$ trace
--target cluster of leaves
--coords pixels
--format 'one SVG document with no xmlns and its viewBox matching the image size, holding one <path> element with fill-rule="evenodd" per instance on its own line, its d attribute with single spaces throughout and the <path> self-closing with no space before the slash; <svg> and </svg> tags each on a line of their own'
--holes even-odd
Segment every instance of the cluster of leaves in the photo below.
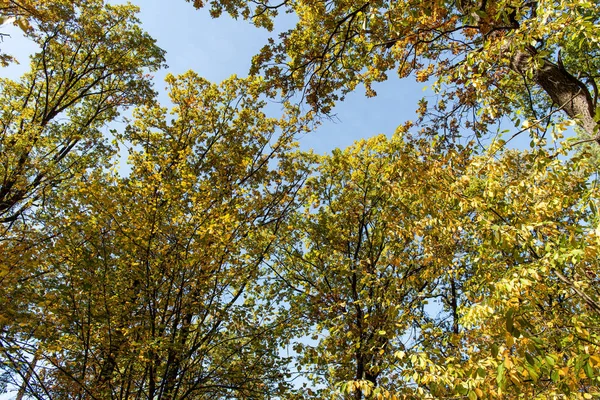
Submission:
<svg viewBox="0 0 600 400">
<path fill-rule="evenodd" d="M 315 166 L 316 172 L 301 191 L 301 206 L 290 218 L 289 234 L 283 235 L 269 267 L 273 289 L 280 295 L 287 290 L 285 307 L 302 325 L 305 338 L 296 342 L 297 368 L 307 370 L 317 397 L 327 398 L 340 393 L 351 398 L 552 398 L 563 395 L 578 399 L 598 392 L 599 354 L 598 232 L 597 191 L 594 169 L 585 157 L 560 161 L 544 150 L 529 152 L 506 151 L 495 159 L 488 154 L 474 155 L 472 148 L 458 148 L 442 153 L 433 151 L 427 141 L 397 137 L 377 137 L 322 158 Z"/>
<path fill-rule="evenodd" d="M 40 397 L 82 396 L 93 398 L 194 398 L 271 396 L 279 390 L 272 382 L 282 381 L 286 368 L 286 358 L 277 358 L 277 342 L 268 340 L 279 330 L 260 311 L 265 305 L 249 306 L 243 289 L 255 280 L 270 240 L 263 230 L 277 219 L 302 175 L 293 182 L 269 167 L 268 163 L 288 150 L 298 125 L 264 117 L 252 80 L 229 79 L 217 87 L 190 72 L 178 78 L 167 77 L 176 118 L 168 123 L 165 109 L 154 103 L 138 109 L 125 135 L 134 147 L 130 154 L 131 174 L 121 178 L 114 169 L 92 169 L 76 177 L 69 187 L 54 194 L 51 202 L 38 216 L 38 222 L 53 231 L 42 249 L 31 249 L 30 276 L 18 281 L 17 288 L 27 296 L 15 317 L 24 322 L 14 330 L 7 330 L 5 338 L 4 352 L 15 368 L 36 355 L 45 368 L 28 390 Z M 26 342 L 19 342 L 26 331 L 29 335 Z"/>
<path fill-rule="evenodd" d="M 470 132 L 480 136 L 486 133 L 490 125 L 510 116 L 517 125 L 525 118 L 542 133 L 556 119 L 551 117 L 556 110 L 564 111 L 570 118 L 580 118 L 585 132 L 595 136 L 595 113 L 599 72 L 597 28 L 600 14 L 597 3 L 589 1 L 463 0 L 405 1 L 371 0 L 286 0 L 281 2 L 232 0 L 210 0 L 211 14 L 217 16 L 224 12 L 250 20 L 256 26 L 272 29 L 279 20 L 279 14 L 293 13 L 297 19 L 296 26 L 282 33 L 277 40 L 272 39 L 253 60 L 253 73 L 262 72 L 284 97 L 300 92 L 312 109 L 328 114 L 335 104 L 360 84 L 364 85 L 368 96 L 376 95 L 372 83 L 385 81 L 391 71 L 403 78 L 412 74 L 420 82 L 432 81 L 439 98 L 432 106 L 423 103 L 419 108 L 425 120 L 431 120 L 430 134 L 453 138 Z M 196 7 L 205 6 L 203 1 L 193 1 Z M 282 18 L 282 25 L 289 24 L 289 18 Z"/>
<path fill-rule="evenodd" d="M 0 16 L 16 18 L 41 50 L 31 58 L 31 70 L 18 81 L 0 80 L 0 305 L 0 389 L 17 391 L 17 399 L 185 399 L 273 398 L 406 399 L 591 398 L 600 394 L 600 239 L 597 172 L 594 154 L 545 149 L 542 136 L 549 126 L 559 134 L 564 127 L 539 114 L 557 106 L 591 136 L 597 135 L 592 95 L 597 61 L 597 4 L 542 2 L 420 2 L 286 1 L 280 4 L 236 1 L 211 2 L 213 16 L 225 11 L 270 29 L 279 9 L 295 11 L 299 23 L 256 57 L 254 75 L 213 84 L 191 72 L 166 78 L 172 108 L 159 105 L 148 74 L 163 65 L 164 53 L 140 27 L 132 5 L 109 5 L 100 0 L 37 2 L 0 1 Z M 442 100 L 436 107 L 446 113 L 428 130 L 439 138 L 410 133 L 412 124 L 401 125 L 392 137 L 378 136 L 323 156 L 297 150 L 296 137 L 314 128 L 316 114 L 283 101 L 283 116 L 268 117 L 266 98 L 279 88 L 285 98 L 302 89 L 314 111 L 325 112 L 359 83 L 380 82 L 391 67 L 424 81 L 436 74 Z M 505 150 L 505 142 L 497 140 L 484 151 L 450 139 L 461 131 L 485 132 L 487 125 L 504 117 L 515 117 L 521 109 L 534 140 L 530 151 Z M 128 106 L 136 107 L 126 128 L 112 131 L 112 145 L 102 131 Z M 128 173 L 119 172 L 118 146 L 129 146 Z M 586 84 L 565 70 L 576 65 L 591 71 Z M 465 109 L 481 111 L 477 119 L 463 120 Z M 550 58 L 559 48 L 563 56 L 553 63 Z"/>
<path fill-rule="evenodd" d="M 60 24 L 42 19 L 27 33 L 42 49 L 32 57 L 32 69 L 17 82 L 7 79 L 0 80 L 2 104 L 0 150 L 2 157 L 0 164 L 0 222 L 10 222 L 15 220 L 34 204 L 43 202 L 49 188 L 96 163 L 104 146 L 101 128 L 116 118 L 122 107 L 144 103 L 154 95 L 148 73 L 163 65 L 163 51 L 156 46 L 153 39 L 139 29 L 135 15 L 136 9 L 131 6 L 105 6 L 102 1 L 90 0 L 76 7 L 72 2 L 56 3 L 53 8 L 60 9 Z"/>
</svg>

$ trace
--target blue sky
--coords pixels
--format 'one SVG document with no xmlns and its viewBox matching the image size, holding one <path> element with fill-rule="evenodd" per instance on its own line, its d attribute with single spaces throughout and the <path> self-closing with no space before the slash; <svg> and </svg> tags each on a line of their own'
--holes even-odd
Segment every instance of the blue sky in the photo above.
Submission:
<svg viewBox="0 0 600 400">
<path fill-rule="evenodd" d="M 168 10 L 164 7 L 165 2 L 157 0 L 137 0 L 132 2 L 141 8 L 140 16 L 144 29 L 157 39 L 159 46 L 167 51 L 168 72 L 179 74 L 191 69 L 211 81 L 218 82 L 234 74 L 246 76 L 250 67 L 251 59 L 266 42 L 267 38 L 278 33 L 259 29 L 242 20 L 236 21 L 226 15 L 218 19 L 212 19 L 206 9 L 196 10 L 191 4 L 181 0 L 170 0 Z M 409 79 L 401 80 L 394 78 L 374 87 L 379 95 L 375 98 L 368 99 L 364 95 L 364 91 L 360 89 L 348 96 L 346 101 L 341 104 L 333 111 L 338 117 L 330 121 L 325 121 L 318 131 L 305 136 L 300 142 L 303 149 L 313 148 L 318 153 L 326 152 L 338 147 L 347 147 L 355 140 L 382 133 L 391 134 L 397 126 L 407 120 L 414 119 L 418 100 L 424 95 L 423 86 Z M 157 89 L 163 89 L 162 79 L 167 71 L 161 71 L 157 76 Z"/>
<path fill-rule="evenodd" d="M 156 89 L 160 92 L 161 103 L 168 104 L 163 78 L 168 73 L 179 74 L 191 69 L 213 82 L 218 82 L 232 75 L 247 76 L 251 59 L 266 42 L 267 38 L 276 34 L 255 27 L 243 20 L 236 21 L 225 15 L 218 19 L 212 19 L 206 9 L 197 10 L 189 3 L 183 0 L 162 1 L 156 0 L 136 0 L 131 2 L 140 7 L 139 17 L 145 30 L 158 41 L 158 45 L 168 52 L 166 56 L 169 68 L 155 74 Z M 412 78 L 399 80 L 390 72 L 391 80 L 374 86 L 378 94 L 376 98 L 365 98 L 363 89 L 359 87 L 356 92 L 348 95 L 346 100 L 335 108 L 336 118 L 324 122 L 318 130 L 303 137 L 300 141 L 302 149 L 313 149 L 320 154 L 338 147 L 343 148 L 349 146 L 356 140 L 382 133 L 392 134 L 396 127 L 407 120 L 414 120 L 417 101 L 425 95 L 422 84 L 416 84 Z M 18 29 L 11 26 L 3 26 L 3 32 L 11 34 L 0 45 L 0 50 L 17 56 L 22 64 L 0 69 L 0 77 L 16 78 L 28 68 L 27 56 L 36 48 L 23 39 Z M 275 103 L 271 109 L 277 111 Z"/>
</svg>

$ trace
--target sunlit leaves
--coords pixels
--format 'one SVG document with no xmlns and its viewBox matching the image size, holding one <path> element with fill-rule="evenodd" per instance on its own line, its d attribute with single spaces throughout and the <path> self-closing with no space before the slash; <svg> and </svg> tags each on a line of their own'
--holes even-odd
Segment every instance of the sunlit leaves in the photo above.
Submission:
<svg viewBox="0 0 600 400">
<path fill-rule="evenodd" d="M 442 103 L 452 107 L 433 106 L 422 116 L 424 122 L 431 121 L 431 133 L 451 137 L 471 132 L 482 135 L 505 116 L 516 122 L 520 114 L 535 120 L 556 120 L 554 111 L 564 112 L 570 119 L 578 119 L 579 125 L 590 135 L 594 135 L 594 89 L 598 73 L 597 56 L 599 42 L 597 38 L 598 5 L 591 2 L 569 1 L 452 1 L 329 1 L 319 2 L 299 0 L 276 2 L 215 0 L 209 2 L 214 17 L 225 11 L 235 17 L 241 16 L 257 25 L 270 28 L 279 21 L 285 29 L 290 20 L 277 17 L 284 12 L 294 14 L 297 20 L 295 26 L 269 42 L 253 60 L 252 72 L 264 74 L 268 80 L 284 97 L 298 93 L 316 111 L 328 114 L 334 105 L 359 85 L 364 85 L 367 96 L 376 95 L 374 84 L 386 80 L 389 73 L 396 73 L 401 77 L 412 75 L 420 82 L 431 82 Z M 541 135 L 549 125 L 544 122 L 532 136 Z M 203 7 L 205 2 L 193 2 L 197 8 Z"/>
<path fill-rule="evenodd" d="M 477 245 L 471 254 L 464 254 L 475 269 L 474 280 L 468 281 L 465 287 L 468 297 L 474 300 L 473 306 L 463 309 L 463 321 L 475 348 L 490 349 L 477 355 L 490 375 L 496 376 L 495 385 L 485 390 L 500 396 L 510 393 L 526 393 L 530 396 L 573 392 L 595 388 L 594 380 L 586 380 L 583 358 L 597 352 L 596 337 L 598 332 L 589 328 L 597 326 L 598 313 L 594 307 L 598 297 L 592 283 L 597 270 L 597 246 L 592 227 L 596 225 L 596 216 L 589 213 L 589 205 L 597 196 L 594 181 L 590 180 L 591 166 L 585 157 L 562 162 L 541 151 L 523 153 L 513 151 L 505 153 L 499 161 L 483 158 L 473 161 L 474 175 L 463 183 L 466 196 L 463 208 L 475 213 L 472 238 Z"/>
<path fill-rule="evenodd" d="M 95 397 L 116 396 L 125 399 L 142 392 L 153 398 L 255 396 L 268 398 L 284 387 L 285 359 L 276 360 L 278 341 L 271 339 L 277 326 L 270 323 L 260 301 L 253 304 L 246 290 L 258 279 L 259 265 L 267 251 L 279 219 L 293 198 L 303 174 L 284 154 L 294 147 L 293 138 L 307 126 L 291 106 L 281 119 L 266 117 L 257 79 L 230 79 L 217 86 L 191 72 L 179 77 L 166 77 L 173 105 L 171 121 L 166 110 L 153 101 L 135 111 L 133 123 L 117 136 L 132 147 L 130 153 L 131 173 L 121 178 L 114 169 L 92 169 L 77 176 L 69 187 L 58 189 L 51 204 L 39 212 L 41 228 L 54 234 L 45 246 L 35 248 L 36 257 L 29 264 L 34 271 L 43 271 L 29 288 L 29 307 L 34 307 L 26 327 L 14 327 L 31 335 L 17 354 L 24 358 L 38 350 L 45 373 L 31 379 L 29 393 L 87 393 Z M 281 170 L 272 169 L 280 160 Z"/>
<path fill-rule="evenodd" d="M 313 176 L 301 192 L 304 208 L 291 217 L 288 230 L 279 243 L 276 258 L 268 263 L 275 292 L 285 300 L 282 306 L 301 328 L 295 349 L 298 354 L 297 368 L 317 385 L 321 398 L 335 391 L 345 397 L 406 398 L 461 396 L 468 398 L 499 398 L 522 394 L 533 398 L 596 390 L 598 294 L 595 289 L 597 248 L 595 203 L 596 189 L 586 156 L 561 161 L 544 151 L 521 152 L 493 149 L 477 157 L 465 149 L 436 153 L 417 141 L 377 137 L 319 159 Z"/>
<path fill-rule="evenodd" d="M 276 258 L 268 263 L 272 276 L 271 281 L 285 301 L 282 305 L 307 337 L 298 341 L 294 349 L 300 354 L 296 366 L 320 387 L 319 396 L 328 396 L 332 388 L 350 393 L 357 391 L 365 396 L 404 392 L 409 393 L 413 374 L 429 364 L 426 358 L 412 358 L 420 354 L 419 333 L 430 320 L 424 308 L 425 300 L 433 296 L 443 271 L 441 266 L 451 262 L 453 242 L 440 239 L 456 228 L 443 224 L 439 210 L 446 196 L 445 188 L 449 187 L 469 152 L 453 152 L 446 156 L 432 152 L 423 142 L 404 140 L 399 135 L 390 140 L 382 136 L 360 142 L 345 150 L 336 150 L 329 156 L 319 159 L 315 172 L 301 192 L 302 207 L 291 216 L 287 230 L 277 247 Z M 411 348 L 411 357 L 404 358 L 395 356 Z"/>
<path fill-rule="evenodd" d="M 41 48 L 31 59 L 31 69 L 17 82 L 6 79 L 0 81 L 0 95 L 2 99 L 0 151 L 0 245 L 3 256 L 0 262 L 0 278 L 2 282 L 2 331 L 0 335 L 3 369 L 10 372 L 8 382 L 14 384 L 33 376 L 30 368 L 38 368 L 37 362 L 44 363 L 38 348 L 38 338 L 56 335 L 56 315 L 38 315 L 39 308 L 51 304 L 45 293 L 45 279 L 52 270 L 50 254 L 40 254 L 39 249 L 53 249 L 53 240 L 63 228 L 48 228 L 33 216 L 53 201 L 63 201 L 57 194 L 91 167 L 102 169 L 107 166 L 107 158 L 112 152 L 101 130 L 115 118 L 124 106 L 142 104 L 154 95 L 147 72 L 158 69 L 163 64 L 163 52 L 138 25 L 133 6 L 109 6 L 100 1 L 91 0 L 80 2 L 5 2 L 2 15 L 27 19 L 26 37 L 36 42 Z M 55 277 L 57 283 L 63 284 L 61 277 Z M 53 262 L 65 262 L 60 257 Z"/>
<path fill-rule="evenodd" d="M 298 25 L 269 43 L 254 60 L 253 76 L 214 84 L 192 72 L 165 78 L 171 107 L 159 105 L 146 73 L 162 66 L 163 53 L 139 27 L 134 7 L 105 5 L 99 0 L 77 2 L 20 2 L 1 3 L 4 17 L 13 17 L 40 47 L 29 72 L 19 82 L 1 80 L 0 241 L 1 325 L 2 383 L 21 386 L 23 394 L 47 398 L 362 398 L 385 399 L 460 398 L 586 398 L 597 395 L 600 374 L 598 264 L 599 234 L 597 172 L 589 153 L 543 149 L 550 131 L 557 140 L 571 121 L 553 125 L 552 107 L 574 117 L 592 101 L 585 82 L 566 71 L 578 68 L 588 74 L 590 88 L 597 77 L 597 6 L 591 3 L 513 2 L 322 2 L 290 1 L 277 4 L 237 1 L 211 2 L 212 16 L 227 12 L 269 29 L 281 9 L 295 13 Z M 314 112 L 326 112 L 349 91 L 364 83 L 368 94 L 393 71 L 433 84 L 440 98 L 417 104 L 423 117 L 435 109 L 435 124 L 425 128 L 430 140 L 408 136 L 409 122 L 390 138 L 378 136 L 324 156 L 296 150 L 295 137 L 312 129 Z M 469 130 L 479 134 L 507 116 L 532 137 L 531 151 L 506 150 L 507 140 L 495 139 L 482 154 L 450 138 Z M 301 91 L 312 109 L 308 114 L 284 101 L 282 117 L 269 117 L 266 99 L 278 93 L 286 97 Z M 123 107 L 138 105 L 126 129 L 113 128 L 111 147 L 102 132 Z M 129 149 L 128 169 L 118 172 L 117 145 Z M 577 122 L 593 136 L 595 123 L 586 113 Z"/>
<path fill-rule="evenodd" d="M 40 21 L 29 35 L 42 47 L 31 59 L 31 70 L 18 83 L 5 79 L 0 82 L 2 94 L 2 128 L 0 174 L 2 181 L 0 188 L 0 220 L 4 222 L 13 221 L 34 204 L 39 202 L 58 183 L 97 163 L 105 150 L 101 129 L 115 118 L 124 106 L 140 104 L 148 100 L 153 94 L 147 72 L 159 68 L 163 61 L 163 53 L 149 36 L 139 28 L 135 15 L 136 9 L 131 6 L 106 6 L 100 1 L 87 1 L 82 4 L 69 2 L 69 7 L 65 6 L 65 19 Z"/>
</svg>

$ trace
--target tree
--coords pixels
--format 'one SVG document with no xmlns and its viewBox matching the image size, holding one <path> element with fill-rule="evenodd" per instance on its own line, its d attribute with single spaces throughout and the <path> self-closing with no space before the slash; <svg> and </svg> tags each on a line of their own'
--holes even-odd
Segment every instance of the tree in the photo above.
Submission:
<svg viewBox="0 0 600 400">
<path fill-rule="evenodd" d="M 596 286 L 598 271 L 596 184 L 591 177 L 594 171 L 585 154 L 563 163 L 542 149 L 531 152 L 500 151 L 501 142 L 479 157 L 468 148 L 440 152 L 431 148 L 426 141 L 399 137 L 376 137 L 315 161 L 315 171 L 301 192 L 299 209 L 288 218 L 287 231 L 281 233 L 275 257 L 267 264 L 272 277 L 264 292 L 279 297 L 282 313 L 299 327 L 294 343 L 298 372 L 314 383 L 295 392 L 299 399 L 306 393 L 319 398 L 470 398 L 547 398 L 564 395 L 579 399 L 598 390 L 597 376 L 600 372 L 598 326 L 600 298 Z"/>
<path fill-rule="evenodd" d="M 558 110 L 575 120 L 587 135 L 596 136 L 596 108 L 598 69 L 598 41 L 595 27 L 600 13 L 595 2 L 561 2 L 510 0 L 488 1 L 339 1 L 335 0 L 320 2 L 298 0 L 277 2 L 215 0 L 209 2 L 213 17 L 225 11 L 234 17 L 241 16 L 259 26 L 272 29 L 279 13 L 294 13 L 298 20 L 295 27 L 286 31 L 276 40 L 271 40 L 253 60 L 253 73 L 263 72 L 285 97 L 301 91 L 314 110 L 328 113 L 334 104 L 359 84 L 365 84 L 368 96 L 375 95 L 372 84 L 386 80 L 389 71 L 396 71 L 401 78 L 412 74 L 422 83 L 434 77 L 439 100 L 428 113 L 434 127 L 429 132 L 450 138 L 470 130 L 482 136 L 489 126 L 505 116 L 511 116 L 520 129 L 523 116 L 529 120 L 525 127 L 531 127 L 533 135 L 543 135 Z M 423 114 L 428 109 L 424 101 L 419 108 Z M 204 1 L 193 1 L 196 7 L 204 6 Z"/>
<path fill-rule="evenodd" d="M 315 162 L 315 171 L 301 192 L 299 209 L 289 217 L 287 232 L 281 233 L 275 257 L 270 261 L 271 281 L 265 290 L 283 299 L 281 305 L 300 330 L 294 348 L 298 354 L 297 365 L 300 372 L 315 384 L 310 389 L 317 398 L 327 398 L 340 392 L 344 398 L 370 398 L 375 395 L 417 393 L 411 386 L 413 356 L 419 356 L 424 330 L 441 329 L 449 336 L 458 335 L 452 328 L 458 324 L 456 299 L 441 306 L 446 310 L 440 319 L 431 318 L 426 306 L 427 300 L 439 296 L 452 271 L 445 270 L 455 257 L 457 244 L 447 237 L 457 226 L 443 213 L 450 208 L 444 187 L 450 187 L 468 159 L 470 149 L 445 154 L 433 153 L 426 142 L 406 139 L 397 134 L 391 139 L 381 136 L 359 142 L 345 150 L 337 150 Z M 435 350 L 439 352 L 443 345 L 438 341 Z M 448 325 L 447 318 L 457 319 Z"/>
<path fill-rule="evenodd" d="M 0 251 L 3 255 L 0 264 L 1 300 L 0 331 L 3 370 L 17 361 L 6 357 L 22 339 L 26 343 L 30 339 L 26 333 L 15 339 L 12 329 L 30 314 L 29 285 L 40 288 L 37 276 L 46 272 L 32 268 L 31 260 L 41 256 L 36 250 L 48 245 L 54 233 L 39 229 L 32 215 L 48 204 L 49 198 L 89 168 L 106 166 L 106 157 L 111 153 L 102 130 L 118 116 L 123 107 L 144 103 L 154 95 L 148 73 L 162 67 L 164 52 L 155 45 L 154 40 L 139 28 L 135 7 L 105 5 L 101 0 L 75 2 L 4 2 L 1 15 L 27 19 L 26 35 L 40 46 L 40 51 L 32 56 L 30 71 L 17 82 L 7 79 L 0 80 L 0 96 L 2 100 L 0 150 Z M 24 378 L 28 373 L 18 370 Z"/>
<path fill-rule="evenodd" d="M 107 169 L 94 169 L 75 180 L 72 186 L 55 195 L 43 214 L 43 231 L 57 232 L 45 247 L 36 249 L 36 258 L 30 261 L 38 275 L 28 282 L 28 319 L 10 326 L 14 346 L 2 346 L 12 364 L 13 381 L 19 382 L 18 367 L 36 353 L 40 361 L 26 390 L 29 396 L 49 398 L 271 398 L 285 389 L 286 359 L 278 357 L 279 345 L 276 332 L 282 328 L 265 318 L 268 305 L 254 300 L 247 290 L 260 277 L 258 267 L 269 251 L 273 226 L 277 225 L 303 178 L 302 171 L 289 170 L 288 175 L 270 166 L 279 159 L 285 164 L 285 153 L 293 144 L 293 138 L 304 126 L 292 108 L 282 120 L 265 117 L 256 79 L 230 79 L 217 86 L 190 72 L 177 78 L 167 77 L 175 118 L 169 122 L 166 109 L 153 102 L 135 112 L 135 119 L 123 134 L 133 146 L 130 157 L 132 172 L 125 178 Z"/>
<path fill-rule="evenodd" d="M 17 82 L 7 79 L 0 80 L 0 96 L 2 100 L 0 150 L 0 250 L 4 256 L 0 261 L 2 340 L 7 339 L 14 324 L 28 314 L 27 285 L 40 283 L 33 278 L 42 271 L 32 270 L 29 257 L 37 257 L 36 248 L 47 245 L 52 234 L 33 228 L 32 213 L 45 205 L 54 192 L 91 167 L 104 165 L 109 151 L 102 129 L 117 117 L 123 107 L 146 102 L 153 94 L 151 82 L 147 73 L 163 65 L 163 52 L 137 24 L 136 7 L 104 5 L 102 1 L 91 0 L 79 2 L 35 2 L 35 12 L 30 10 L 34 2 L 23 3 L 11 2 L 2 9 L 4 15 L 17 13 L 25 18 L 35 19 L 27 27 L 27 36 L 40 45 L 40 51 L 31 58 L 31 70 Z M 4 342 L 1 347 L 4 356 L 16 344 Z M 3 358 L 2 362 L 11 363 L 10 359 Z"/>
<path fill-rule="evenodd" d="M 0 188 L 0 220 L 4 223 L 14 221 L 33 204 L 42 200 L 51 188 L 96 162 L 94 152 L 102 151 L 103 136 L 100 129 L 116 118 L 122 107 L 144 103 L 152 94 L 151 83 L 146 73 L 160 67 L 163 62 L 163 53 L 149 36 L 140 30 L 134 15 L 137 10 L 131 6 L 104 6 L 102 0 L 63 4 L 66 20 L 41 22 L 29 34 L 41 47 L 40 52 L 33 56 L 31 70 L 18 83 L 4 78 L 0 83 L 3 98 L 2 121 L 2 139 L 0 143 L 3 159 L 0 165 L 2 180 Z"/>
<path fill-rule="evenodd" d="M 501 2 L 316 2 L 286 1 L 278 5 L 226 0 L 211 3 L 214 16 L 225 10 L 269 29 L 279 10 L 292 10 L 300 18 L 297 26 L 266 46 L 254 62 L 254 72 L 263 71 L 267 77 L 231 78 L 216 86 L 192 72 L 167 78 L 172 110 L 158 104 L 146 73 L 162 65 L 163 53 L 137 25 L 134 7 L 105 5 L 99 0 L 75 2 L 0 2 L 2 13 L 29 21 L 24 31 L 41 46 L 32 59 L 32 70 L 19 82 L 1 80 L 0 239 L 0 390 L 18 386 L 17 398 L 159 398 L 336 398 L 413 399 L 590 398 L 600 392 L 600 327 L 598 183 L 594 163 L 585 151 L 567 157 L 565 149 L 504 150 L 506 141 L 494 140 L 486 151 L 477 154 L 473 144 L 451 142 L 468 128 L 482 136 L 493 122 L 522 112 L 538 145 L 549 128 L 558 134 L 568 122 L 554 125 L 556 110 L 574 119 L 596 140 L 595 101 L 591 94 L 597 75 L 596 5 L 588 3 Z M 313 120 L 285 101 L 282 118 L 266 117 L 266 98 L 279 88 L 286 97 L 302 90 L 314 111 L 327 113 L 339 98 L 359 84 L 384 80 L 388 70 L 399 67 L 401 77 L 414 72 L 421 81 L 436 76 L 440 99 L 433 109 L 420 105 L 435 124 L 423 125 L 434 138 L 408 135 L 411 124 L 402 125 L 392 137 L 379 136 L 323 157 L 296 151 L 295 136 L 312 129 Z M 112 131 L 114 145 L 109 145 L 101 130 L 127 105 L 138 105 L 127 128 Z M 117 145 L 130 147 L 130 173 L 117 173 Z M 576 67 L 589 71 L 589 83 L 568 73 Z M 293 382 L 298 375 L 307 381 L 299 388 Z"/>
<path fill-rule="evenodd" d="M 145 103 L 153 94 L 148 73 L 163 65 L 163 51 L 156 46 L 153 40 L 138 27 L 135 7 L 105 5 L 99 0 L 54 3 L 48 7 L 60 13 L 60 19 L 41 20 L 27 33 L 40 47 L 40 51 L 31 58 L 31 70 L 18 82 L 2 78 L 0 85 L 2 99 L 0 151 L 3 155 L 0 164 L 0 222 L 5 224 L 14 221 L 34 204 L 40 204 L 55 186 L 95 163 L 103 149 L 104 138 L 101 129 L 116 118 L 122 107 Z"/>
<path fill-rule="evenodd" d="M 458 181 L 454 189 L 462 196 L 461 209 L 471 215 L 471 223 L 464 223 L 463 240 L 471 244 L 460 258 L 473 269 L 473 276 L 464 283 L 464 290 L 473 305 L 463 308 L 461 320 L 465 327 L 464 339 L 471 347 L 470 356 L 474 362 L 464 375 L 473 377 L 463 384 L 464 390 L 474 391 L 477 387 L 490 398 L 523 395 L 529 398 L 543 398 L 565 395 L 575 398 L 587 398 L 598 391 L 599 358 L 598 323 L 600 312 L 597 284 L 598 265 L 597 228 L 597 177 L 587 155 L 578 156 L 566 161 L 560 161 L 544 150 L 528 152 L 507 151 L 498 160 L 484 158 L 474 159 L 464 178 Z"/>
</svg>

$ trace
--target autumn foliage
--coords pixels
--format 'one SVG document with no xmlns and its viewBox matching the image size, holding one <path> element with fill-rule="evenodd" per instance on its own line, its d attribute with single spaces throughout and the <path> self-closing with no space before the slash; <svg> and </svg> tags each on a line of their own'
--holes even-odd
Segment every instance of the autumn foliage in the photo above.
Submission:
<svg viewBox="0 0 600 400">
<path fill-rule="evenodd" d="M 270 42 L 255 56 L 249 76 L 212 83 L 192 71 L 166 78 L 169 106 L 159 104 L 149 73 L 164 67 L 165 53 L 140 26 L 136 7 L 95 0 L 62 1 L 0 0 L 0 18 L 18 25 L 40 50 L 31 57 L 30 70 L 18 80 L 0 78 L 0 390 L 20 399 L 591 399 L 600 395 L 600 233 L 598 173 L 598 4 L 584 1 L 328 1 L 292 0 L 275 3 L 235 0 L 195 1 L 196 8 L 208 7 L 215 18 L 225 12 L 271 30 L 284 12 L 293 13 L 298 23 Z M 418 103 L 419 121 L 401 122 L 395 132 L 365 139 L 322 156 L 298 148 L 300 134 L 327 135 L 313 130 L 343 97 L 362 85 L 370 97 L 390 73 L 433 84 L 436 104 Z M 509 149 L 508 142 L 519 135 L 531 137 L 528 149 Z M 125 126 L 113 124 L 128 106 L 134 110 Z M 272 115 L 271 100 L 277 100 L 281 115 Z M 14 61 L 2 47 L 2 63 Z M 118 151 L 128 149 L 126 167 Z"/>
</svg>

